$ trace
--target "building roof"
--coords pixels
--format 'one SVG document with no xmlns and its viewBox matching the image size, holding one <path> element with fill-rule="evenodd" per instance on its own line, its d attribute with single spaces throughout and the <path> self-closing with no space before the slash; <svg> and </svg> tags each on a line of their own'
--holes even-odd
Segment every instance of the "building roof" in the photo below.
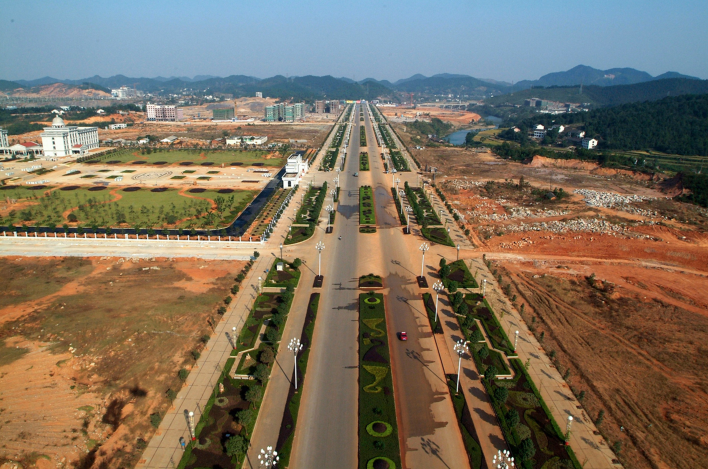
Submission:
<svg viewBox="0 0 708 469">
<path fill-rule="evenodd" d="M 80 148 L 84 145 L 80 144 L 76 144 L 71 148 Z"/>
<path fill-rule="evenodd" d="M 30 148 L 39 146 L 40 145 L 34 142 L 24 142 L 19 144 L 27 148 Z"/>
<path fill-rule="evenodd" d="M 65 123 L 63 119 L 58 115 L 52 120 L 52 127 L 59 126 L 65 126 Z"/>
</svg>

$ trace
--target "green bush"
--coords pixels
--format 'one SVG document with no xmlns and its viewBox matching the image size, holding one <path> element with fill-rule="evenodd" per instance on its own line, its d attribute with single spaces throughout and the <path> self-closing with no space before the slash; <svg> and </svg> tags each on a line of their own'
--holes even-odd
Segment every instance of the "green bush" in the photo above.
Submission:
<svg viewBox="0 0 708 469">
<path fill-rule="evenodd" d="M 178 375 L 179 379 L 184 382 L 187 378 L 189 374 L 189 372 L 187 369 L 183 368 L 179 370 Z"/>
<path fill-rule="evenodd" d="M 150 421 L 151 425 L 155 428 L 159 428 L 162 418 L 160 414 L 158 413 L 154 413 L 150 415 Z"/>
<path fill-rule="evenodd" d="M 195 350 L 194 349 L 191 353 L 192 356 L 195 361 L 199 359 L 201 354 L 200 353 L 199 351 Z"/>
<path fill-rule="evenodd" d="M 168 389 L 166 393 L 167 398 L 171 401 L 173 401 L 175 400 L 177 396 L 177 392 L 171 389 Z"/>
<path fill-rule="evenodd" d="M 241 457 L 245 455 L 248 447 L 246 440 L 240 435 L 236 435 L 231 437 L 226 441 L 225 446 L 225 451 L 228 456 L 232 458 L 236 458 L 238 462 L 241 458 Z"/>
</svg>

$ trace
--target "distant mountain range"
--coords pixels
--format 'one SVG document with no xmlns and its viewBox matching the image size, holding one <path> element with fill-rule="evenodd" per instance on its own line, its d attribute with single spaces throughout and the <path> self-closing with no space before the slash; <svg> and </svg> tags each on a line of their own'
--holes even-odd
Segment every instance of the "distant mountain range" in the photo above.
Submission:
<svg viewBox="0 0 708 469">
<path fill-rule="evenodd" d="M 632 85 L 667 80 L 672 82 L 650 88 L 652 93 L 681 94 L 687 89 L 697 89 L 682 83 L 687 80 L 706 81 L 675 72 L 668 72 L 655 77 L 645 72 L 629 68 L 599 70 L 582 64 L 567 71 L 547 74 L 536 80 L 526 80 L 513 84 L 490 79 L 481 79 L 466 75 L 442 73 L 429 77 L 419 74 L 393 82 L 371 78 L 358 81 L 343 77 L 322 76 L 285 77 L 280 75 L 264 79 L 241 75 L 232 75 L 224 78 L 208 75 L 200 75 L 193 77 L 173 77 L 135 78 L 118 75 L 105 78 L 98 75 L 77 80 L 60 80 L 49 76 L 33 80 L 0 81 L 0 91 L 11 93 L 18 88 L 33 88 L 58 83 L 75 86 L 96 85 L 96 89 L 108 89 L 129 86 L 145 92 L 157 94 L 180 93 L 184 90 L 207 94 L 224 93 L 240 96 L 253 96 L 257 90 L 269 97 L 311 101 L 317 99 L 371 99 L 380 98 L 397 100 L 406 99 L 402 94 L 413 93 L 418 96 L 451 95 L 465 95 L 471 98 L 486 98 L 514 93 L 533 88 L 534 94 L 543 99 L 540 88 L 585 86 L 614 88 L 618 85 Z M 642 100 L 641 92 L 631 92 L 632 99 Z M 599 99 L 596 101 L 613 101 Z"/>
</svg>

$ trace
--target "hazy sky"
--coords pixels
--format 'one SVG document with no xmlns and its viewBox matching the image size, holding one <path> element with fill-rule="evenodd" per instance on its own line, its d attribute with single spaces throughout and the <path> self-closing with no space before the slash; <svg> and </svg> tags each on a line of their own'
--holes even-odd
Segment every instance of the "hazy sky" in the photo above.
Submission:
<svg viewBox="0 0 708 469">
<path fill-rule="evenodd" d="M 394 80 L 416 74 L 456 73 L 508 81 L 535 79 L 549 72 L 565 70 L 582 63 L 596 68 L 631 67 L 657 75 L 671 70 L 708 79 L 708 0 L 596 0 L 583 2 L 563 0 L 449 1 L 332 0 L 186 1 L 68 1 L 0 0 L 0 79 L 32 79 L 46 76 L 67 79 L 123 74 L 129 76 L 251 75 L 263 78 L 275 75 L 326 75 Z"/>
</svg>

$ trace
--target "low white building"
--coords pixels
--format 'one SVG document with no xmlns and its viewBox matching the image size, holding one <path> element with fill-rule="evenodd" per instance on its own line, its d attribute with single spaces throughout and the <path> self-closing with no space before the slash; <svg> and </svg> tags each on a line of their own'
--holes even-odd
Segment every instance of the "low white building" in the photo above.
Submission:
<svg viewBox="0 0 708 469">
<path fill-rule="evenodd" d="M 170 144 L 176 142 L 178 139 L 178 137 L 174 136 L 170 136 L 166 138 L 159 141 L 162 143 L 165 143 Z"/>
<path fill-rule="evenodd" d="M 303 159 L 305 151 L 297 151 L 289 156 L 286 163 L 285 172 L 282 178 L 283 184 L 283 188 L 286 189 L 291 188 L 299 184 L 303 176 L 305 175 L 309 168 L 308 162 Z"/>
<path fill-rule="evenodd" d="M 127 124 L 125 123 L 118 123 L 114 124 L 110 124 L 109 127 L 110 130 L 114 130 L 127 128 Z"/>
<path fill-rule="evenodd" d="M 533 137 L 538 139 L 542 139 L 545 138 L 546 134 L 546 131 L 541 129 L 542 130 L 536 129 L 538 130 L 534 130 Z"/>
<path fill-rule="evenodd" d="M 582 142 L 582 147 L 587 150 L 590 150 L 596 148 L 599 142 L 595 139 L 587 138 L 583 138 L 581 144 Z"/>
<path fill-rule="evenodd" d="M 0 149 L 4 149 L 8 147 L 9 147 L 8 133 L 9 132 L 5 129 L 0 128 Z"/>
<path fill-rule="evenodd" d="M 266 143 L 269 137 L 265 136 L 244 136 L 240 137 L 230 137 L 226 138 L 226 145 L 234 145 L 238 146 L 243 145 L 262 145 Z"/>
<path fill-rule="evenodd" d="M 52 122 L 52 126 L 44 128 L 44 132 L 40 134 L 45 157 L 49 159 L 74 155 L 79 156 L 85 155 L 89 150 L 99 148 L 99 144 L 98 131 L 97 127 L 88 127 L 66 126 L 62 118 L 57 115 Z"/>
</svg>

